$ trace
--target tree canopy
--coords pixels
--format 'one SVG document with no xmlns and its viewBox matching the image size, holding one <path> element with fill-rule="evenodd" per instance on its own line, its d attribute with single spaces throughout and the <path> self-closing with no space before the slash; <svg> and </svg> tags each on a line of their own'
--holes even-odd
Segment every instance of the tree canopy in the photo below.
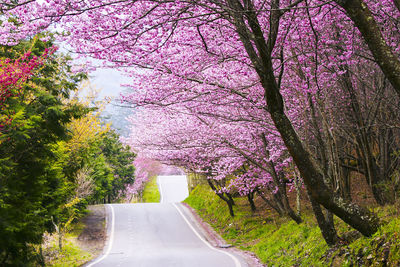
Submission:
<svg viewBox="0 0 400 267">
<path fill-rule="evenodd" d="M 1 42 L 10 44 L 57 24 L 61 33 L 58 38 L 67 42 L 75 52 L 104 60 L 109 65 L 123 69 L 132 77 L 131 92 L 122 98 L 126 104 L 137 108 L 138 115 L 132 118 L 132 136 L 125 141 L 133 147 L 144 150 L 149 156 L 205 174 L 218 194 L 229 192 L 235 183 L 243 195 L 259 191 L 275 207 L 285 213 L 292 214 L 285 197 L 286 186 L 295 184 L 296 176 L 302 178 L 325 239 L 331 246 L 339 240 L 333 226 L 332 213 L 366 236 L 374 234 L 379 226 L 378 217 L 352 201 L 349 192 L 349 173 L 356 172 L 364 176 L 378 203 L 382 205 L 393 201 L 398 185 L 393 177 L 397 177 L 399 144 L 398 140 L 400 80 L 399 39 L 399 1 L 347 0 L 324 1 L 314 0 L 292 0 L 154 1 L 50 1 L 45 2 L 33 1 L 3 1 L 2 12 L 9 20 L 2 23 Z M 228 174 L 235 174 L 239 179 L 231 183 Z M 103 167 L 97 172 L 108 173 Z M 321 207 L 328 211 L 325 216 Z"/>
</svg>

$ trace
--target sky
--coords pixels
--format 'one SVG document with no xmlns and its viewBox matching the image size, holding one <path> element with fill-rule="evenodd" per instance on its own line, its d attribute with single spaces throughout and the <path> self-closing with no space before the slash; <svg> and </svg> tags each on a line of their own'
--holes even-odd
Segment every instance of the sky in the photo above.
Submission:
<svg viewBox="0 0 400 267">
<path fill-rule="evenodd" d="M 121 107 L 117 104 L 121 104 L 118 100 L 122 92 L 126 90 L 126 88 L 120 85 L 130 83 L 130 78 L 122 74 L 121 72 L 114 68 L 109 68 L 97 67 L 96 70 L 89 72 L 89 80 L 92 87 L 100 92 L 97 100 L 101 100 L 105 98 L 109 99 L 110 98 L 115 99 L 110 102 L 102 113 L 102 119 L 106 122 L 111 122 L 114 129 L 116 129 L 119 134 L 125 137 L 129 134 L 128 124 L 125 118 L 133 113 L 132 109 Z M 74 59 L 73 63 L 77 65 L 85 64 L 88 60 L 92 66 L 103 66 L 102 61 L 88 57 L 86 58 Z M 71 55 L 74 58 L 74 53 L 66 48 L 68 45 L 61 43 L 56 43 L 60 48 L 60 52 L 67 53 Z"/>
<path fill-rule="evenodd" d="M 110 68 L 97 68 L 96 70 L 89 73 L 89 79 L 91 87 L 99 91 L 99 95 L 97 100 L 102 100 L 105 98 L 109 99 L 110 98 L 114 99 L 107 105 L 101 116 L 105 122 L 111 122 L 113 127 L 120 135 L 125 136 L 129 135 L 128 128 L 128 124 L 125 118 L 133 113 L 132 109 L 120 107 L 119 104 L 121 104 L 118 100 L 122 92 L 127 90 L 123 86 L 122 88 L 121 84 L 129 84 L 130 79 L 122 74 L 118 70 Z"/>
<path fill-rule="evenodd" d="M 128 136 L 128 126 L 127 121 L 124 119 L 132 113 L 132 109 L 124 108 L 117 105 L 121 103 L 118 100 L 120 95 L 126 88 L 122 87 L 121 84 L 128 84 L 130 80 L 116 69 L 106 68 L 99 68 L 89 74 L 90 80 L 91 85 L 96 89 L 100 90 L 99 95 L 99 99 L 110 98 L 115 99 L 107 105 L 105 110 L 102 114 L 102 118 L 106 121 L 112 123 L 113 128 L 115 128 L 120 135 L 124 136 Z"/>
<path fill-rule="evenodd" d="M 96 71 L 89 73 L 91 83 L 98 89 L 101 89 L 99 97 L 113 97 L 118 98 L 120 94 L 125 88 L 121 87 L 121 84 L 125 84 L 129 83 L 129 78 L 121 74 L 118 70 L 109 68 L 105 69 L 99 67 Z"/>
</svg>

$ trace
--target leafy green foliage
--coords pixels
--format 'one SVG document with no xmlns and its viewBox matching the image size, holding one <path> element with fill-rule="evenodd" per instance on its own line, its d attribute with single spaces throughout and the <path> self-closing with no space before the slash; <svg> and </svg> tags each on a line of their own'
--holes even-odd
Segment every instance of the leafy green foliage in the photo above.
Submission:
<svg viewBox="0 0 400 267">
<path fill-rule="evenodd" d="M 90 146 L 90 156 L 87 161 L 88 165 L 92 171 L 91 171 L 90 175 L 95 184 L 94 193 L 88 200 L 92 203 L 101 203 L 117 201 L 125 197 L 125 189 L 128 184 L 132 184 L 134 181 L 134 175 L 135 169 L 132 163 L 136 154 L 131 152 L 129 147 L 122 144 L 119 140 L 119 136 L 114 131 L 110 130 L 97 138 Z"/>
<path fill-rule="evenodd" d="M 2 266 L 19 266 L 37 260 L 32 252 L 32 244 L 41 244 L 43 231 L 52 231 L 51 217 L 57 215 L 58 208 L 70 198 L 73 193 L 72 177 L 66 175 L 62 161 L 64 151 L 58 142 L 69 139 L 69 135 L 66 125 L 72 118 L 82 116 L 87 112 L 84 107 L 74 104 L 66 104 L 63 100 L 77 87 L 78 83 L 85 76 L 80 74 L 76 75 L 71 73 L 64 63 L 68 62 L 68 58 L 61 55 L 52 54 L 37 73 L 23 85 L 20 95 L 7 99 L 7 112 L 12 115 L 12 122 L 2 132 L 0 139 L 0 238 L 0 262 Z M 45 48 L 51 46 L 50 42 L 42 42 L 36 38 L 30 41 L 26 41 L 15 47 L 3 47 L 0 57 L 17 58 L 20 53 L 31 50 L 33 55 L 39 55 L 44 52 Z"/>
<path fill-rule="evenodd" d="M 116 200 L 117 198 L 124 197 L 124 192 L 127 184 L 133 184 L 134 180 L 134 175 L 135 169 L 132 163 L 135 157 L 135 154 L 131 152 L 129 146 L 124 146 L 119 140 L 119 136 L 113 131 L 107 132 L 102 140 L 102 143 L 100 147 L 106 159 L 106 161 L 113 171 L 112 187 L 108 194 L 111 200 Z"/>
<path fill-rule="evenodd" d="M 43 264 L 42 258 L 34 248 L 42 243 L 43 233 L 57 231 L 59 238 L 59 248 L 72 222 L 84 214 L 87 203 L 110 202 L 123 197 L 126 185 L 134 182 L 134 169 L 132 162 L 135 156 L 128 147 L 122 145 L 117 134 L 102 125 L 93 109 L 78 101 L 69 99 L 73 91 L 77 91 L 79 83 L 87 77 L 84 73 L 71 73 L 70 58 L 59 53 L 49 53 L 38 69 L 22 83 L 18 93 L 4 99 L 0 116 L 12 118 L 1 127 L 0 138 L 0 266 L 17 266 Z M 0 47 L 0 57 L 11 61 L 18 58 L 21 54 L 39 58 L 52 45 L 51 41 L 43 42 L 38 36 L 12 47 Z"/>
</svg>

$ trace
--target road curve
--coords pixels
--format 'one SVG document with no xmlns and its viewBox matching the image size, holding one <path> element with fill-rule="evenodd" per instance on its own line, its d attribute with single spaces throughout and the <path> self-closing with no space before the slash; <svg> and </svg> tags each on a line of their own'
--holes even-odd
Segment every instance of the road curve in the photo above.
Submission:
<svg viewBox="0 0 400 267">
<path fill-rule="evenodd" d="M 174 203 L 181 202 L 189 196 L 188 188 L 187 177 L 183 175 L 171 175 L 167 176 L 157 176 L 157 183 L 159 188 L 160 194 L 160 203 Z"/>
<path fill-rule="evenodd" d="M 107 205 L 108 221 L 108 243 L 102 256 L 86 265 L 88 267 L 110 266 L 115 267 L 121 266 L 144 267 L 242 267 L 247 266 L 242 259 L 223 250 L 217 249 L 208 244 L 191 223 L 186 210 L 182 205 L 170 202 L 180 201 L 188 194 L 177 190 L 188 189 L 178 185 L 182 182 L 183 177 L 160 176 L 158 182 L 162 196 L 162 203 L 115 204 Z"/>
</svg>

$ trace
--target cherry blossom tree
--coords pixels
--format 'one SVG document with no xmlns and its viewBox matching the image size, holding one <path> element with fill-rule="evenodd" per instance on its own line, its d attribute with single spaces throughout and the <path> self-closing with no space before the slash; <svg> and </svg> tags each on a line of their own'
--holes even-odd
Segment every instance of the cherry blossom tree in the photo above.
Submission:
<svg viewBox="0 0 400 267">
<path fill-rule="evenodd" d="M 125 193 L 129 202 L 135 197 L 141 198 L 145 185 L 149 181 L 150 177 L 156 175 L 160 172 L 161 168 L 160 163 L 156 162 L 149 158 L 144 157 L 142 154 L 138 154 L 133 163 L 135 167 L 135 178 L 134 183 L 126 186 Z"/>
<path fill-rule="evenodd" d="M 2 12 L 19 22 L 18 26 L 11 20 L 2 22 L 1 42 L 9 44 L 61 21 L 64 32 L 61 38 L 67 41 L 77 53 L 105 60 L 120 68 L 136 66 L 142 70 L 127 71 L 135 79 L 132 84 L 133 94 L 125 99 L 130 102 L 141 105 L 155 105 L 165 108 L 177 103 L 184 108 L 177 113 L 186 112 L 203 121 L 208 117 L 244 122 L 247 131 L 258 134 L 276 132 L 273 138 L 266 141 L 288 152 L 297 167 L 315 207 L 321 205 L 367 236 L 372 235 L 378 229 L 378 222 L 375 216 L 335 193 L 330 182 L 332 174 L 311 154 L 307 141 L 318 137 L 318 132 L 307 136 L 309 121 L 304 119 L 305 113 L 315 117 L 315 129 L 322 129 L 328 120 L 319 118 L 327 112 L 312 112 L 315 107 L 329 109 L 329 105 L 316 105 L 317 101 L 331 99 L 326 94 L 342 93 L 338 81 L 343 81 L 355 65 L 363 64 L 365 60 L 374 64 L 373 70 L 383 74 L 399 95 L 399 47 L 397 26 L 399 19 L 398 3 L 391 1 L 338 0 L 329 2 L 276 0 L 266 1 L 235 0 L 217 1 L 69 1 L 55 0 L 41 3 L 34 1 L 2 1 Z M 230 153 L 243 160 L 250 161 L 247 149 L 252 142 L 254 147 L 262 147 L 262 138 L 248 138 L 237 143 L 225 135 L 235 130 L 220 133 L 221 128 L 232 127 L 232 123 L 213 124 L 212 128 L 216 135 L 212 136 L 204 130 L 198 129 L 199 138 L 196 145 L 211 137 L 219 141 L 203 148 L 185 147 L 185 141 L 172 145 L 167 151 L 182 149 L 182 154 L 164 155 L 172 161 L 186 162 L 185 153 L 197 153 L 199 158 L 187 164 L 209 167 L 221 158 L 229 158 Z M 229 154 L 223 156 L 213 155 L 215 146 L 225 143 L 225 148 L 217 151 Z M 328 229 L 327 241 L 331 244 L 337 242 L 336 234 Z M 339 97 L 331 106 L 345 104 L 348 99 Z M 142 90 L 147 93 L 138 95 L 136 99 L 131 96 Z M 250 145 L 253 155 L 258 150 Z M 162 139 L 167 146 L 171 140 Z M 204 124 L 210 129 L 210 121 Z M 262 159 L 266 153 L 258 153 Z M 253 165 L 261 164 L 255 159 Z M 223 113 L 230 107 L 228 115 Z"/>
</svg>

